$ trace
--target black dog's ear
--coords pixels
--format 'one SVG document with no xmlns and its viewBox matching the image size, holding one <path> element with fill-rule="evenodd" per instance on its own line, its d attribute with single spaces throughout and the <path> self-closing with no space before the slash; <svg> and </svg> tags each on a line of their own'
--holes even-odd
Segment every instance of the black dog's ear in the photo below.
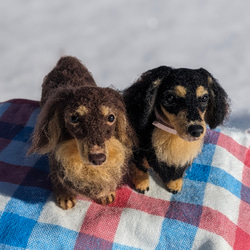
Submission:
<svg viewBox="0 0 250 250">
<path fill-rule="evenodd" d="M 208 110 L 207 110 L 205 119 L 211 129 L 215 128 L 219 125 L 223 123 L 223 122 L 227 117 L 230 111 L 230 108 L 228 96 L 224 89 L 223 89 L 215 78 L 206 70 L 202 68 L 200 70 L 201 73 L 206 75 L 208 83 L 209 89 L 209 99 Z"/>
<path fill-rule="evenodd" d="M 54 150 L 59 140 L 64 123 L 63 118 L 58 114 L 62 113 L 63 105 L 66 104 L 62 101 L 66 99 L 61 97 L 59 92 L 57 94 L 50 97 L 42 108 L 40 113 L 38 116 L 35 128 L 32 137 L 32 141 L 31 146 L 28 152 L 28 154 L 36 153 L 41 154 L 45 154 Z"/>
<path fill-rule="evenodd" d="M 140 78 L 131 86 L 124 91 L 123 96 L 126 106 L 129 118 L 130 118 L 131 122 L 136 129 L 143 129 L 146 125 L 148 121 L 149 117 L 154 109 L 154 105 L 156 96 L 157 95 L 157 91 L 163 79 L 163 78 L 167 78 L 172 68 L 165 66 L 160 66 L 160 67 L 150 70 L 142 74 Z"/>
</svg>

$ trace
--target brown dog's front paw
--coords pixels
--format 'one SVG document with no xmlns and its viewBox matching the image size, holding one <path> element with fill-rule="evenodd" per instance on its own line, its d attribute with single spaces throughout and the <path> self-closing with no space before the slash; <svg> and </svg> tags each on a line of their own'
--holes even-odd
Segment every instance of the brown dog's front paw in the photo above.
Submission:
<svg viewBox="0 0 250 250">
<path fill-rule="evenodd" d="M 58 196 L 57 197 L 57 202 L 58 206 L 65 210 L 66 210 L 70 209 L 74 207 L 76 203 L 76 197 L 74 196 L 69 196 L 71 197 L 66 196 L 62 196 L 60 195 Z"/>
<path fill-rule="evenodd" d="M 183 183 L 183 179 L 182 178 L 178 178 L 180 179 L 172 180 L 168 183 L 166 185 L 166 189 L 170 192 L 174 194 L 176 194 L 181 191 Z"/>
<path fill-rule="evenodd" d="M 103 196 L 98 199 L 97 198 L 97 203 L 104 205 L 107 205 L 111 203 L 115 200 L 116 194 L 115 192 L 111 192 L 111 193 L 105 196 Z"/>
</svg>

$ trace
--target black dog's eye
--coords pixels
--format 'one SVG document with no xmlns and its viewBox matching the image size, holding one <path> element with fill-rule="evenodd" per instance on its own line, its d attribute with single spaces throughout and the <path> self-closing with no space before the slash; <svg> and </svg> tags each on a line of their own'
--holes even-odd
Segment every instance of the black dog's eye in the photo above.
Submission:
<svg viewBox="0 0 250 250">
<path fill-rule="evenodd" d="M 176 100 L 176 96 L 174 94 L 168 93 L 167 94 L 166 93 L 164 97 L 165 99 L 167 104 L 174 104 Z"/>
<path fill-rule="evenodd" d="M 207 103 L 209 98 L 207 94 L 206 94 L 200 98 L 200 101 L 203 103 L 201 104 L 206 104 Z"/>
<path fill-rule="evenodd" d="M 74 115 L 73 114 L 70 118 L 71 123 L 74 123 L 75 124 L 79 122 L 79 117 Z"/>
<path fill-rule="evenodd" d="M 113 123 L 115 119 L 115 116 L 112 114 L 111 113 L 108 117 L 108 122 Z"/>
</svg>

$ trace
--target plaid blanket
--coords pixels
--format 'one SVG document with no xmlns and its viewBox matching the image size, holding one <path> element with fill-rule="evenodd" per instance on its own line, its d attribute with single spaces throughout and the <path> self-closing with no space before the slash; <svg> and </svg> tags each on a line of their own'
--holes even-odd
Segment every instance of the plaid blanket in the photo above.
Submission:
<svg viewBox="0 0 250 250">
<path fill-rule="evenodd" d="M 250 249 L 250 135 L 243 132 L 224 129 L 214 131 L 208 130 L 202 152 L 185 174 L 183 190 L 179 194 L 173 195 L 165 190 L 159 178 L 151 171 L 150 176 L 150 190 L 146 195 L 138 194 L 127 185 L 122 186 L 117 192 L 117 199 L 112 205 L 102 206 L 82 197 L 78 197 L 77 205 L 73 209 L 65 211 L 56 206 L 55 199 L 48 176 L 49 166 L 47 157 L 40 157 L 36 155 L 27 157 L 26 153 L 30 143 L 30 137 L 40 110 L 37 102 L 26 100 L 12 100 L 0 104 L 0 249 L 219 249 Z"/>
</svg>

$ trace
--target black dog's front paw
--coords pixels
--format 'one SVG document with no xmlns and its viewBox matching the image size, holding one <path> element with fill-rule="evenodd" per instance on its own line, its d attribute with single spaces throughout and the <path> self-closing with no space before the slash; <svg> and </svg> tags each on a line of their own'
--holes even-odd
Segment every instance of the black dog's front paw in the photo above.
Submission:
<svg viewBox="0 0 250 250">
<path fill-rule="evenodd" d="M 137 168 L 137 167 L 134 163 L 132 166 L 132 174 L 131 174 L 133 186 L 134 188 L 138 193 L 145 194 L 146 191 L 149 191 L 149 176 L 148 171 L 143 171 Z"/>
<path fill-rule="evenodd" d="M 176 194 L 180 191 L 170 189 L 167 187 L 166 186 L 166 190 L 171 193 L 174 194 Z"/>
<path fill-rule="evenodd" d="M 146 191 L 149 191 L 149 187 L 143 188 L 144 189 L 138 188 L 136 188 L 134 184 L 134 188 L 138 193 L 145 194 Z"/>
<path fill-rule="evenodd" d="M 183 180 L 182 178 L 178 178 L 180 179 L 172 180 L 166 184 L 166 187 L 167 191 L 172 192 L 170 193 L 176 194 L 181 191 L 183 184 Z"/>
</svg>

